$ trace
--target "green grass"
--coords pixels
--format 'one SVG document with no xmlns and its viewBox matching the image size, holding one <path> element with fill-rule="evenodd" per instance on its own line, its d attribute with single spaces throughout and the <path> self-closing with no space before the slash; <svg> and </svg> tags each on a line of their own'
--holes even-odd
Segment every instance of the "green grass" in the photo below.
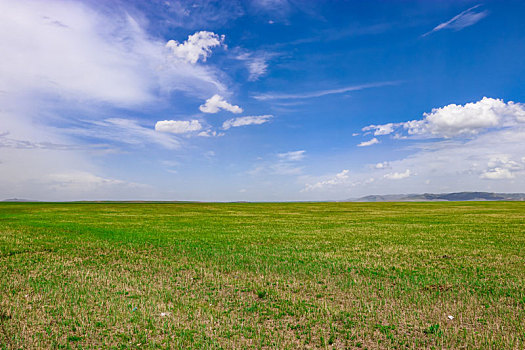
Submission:
<svg viewBox="0 0 525 350">
<path fill-rule="evenodd" d="M 307 348 L 475 348 L 525 349 L 525 203 L 500 202 L 458 203 L 294 203 L 280 204 L 108 203 L 0 203 L 0 348 L 25 348 L 271 348 L 284 349 Z"/>
</svg>

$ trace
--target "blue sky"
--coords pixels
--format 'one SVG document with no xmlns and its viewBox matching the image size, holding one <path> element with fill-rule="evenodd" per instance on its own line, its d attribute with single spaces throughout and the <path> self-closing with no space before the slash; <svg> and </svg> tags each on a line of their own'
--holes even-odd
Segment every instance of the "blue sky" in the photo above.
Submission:
<svg viewBox="0 0 525 350">
<path fill-rule="evenodd" d="M 334 200 L 373 194 L 470 191 L 525 192 L 525 68 L 525 22 L 523 1 L 301 1 L 281 0 L 221 1 L 18 1 L 0 0 L 0 198 L 28 198 L 42 200 L 122 199 L 231 201 Z"/>
</svg>

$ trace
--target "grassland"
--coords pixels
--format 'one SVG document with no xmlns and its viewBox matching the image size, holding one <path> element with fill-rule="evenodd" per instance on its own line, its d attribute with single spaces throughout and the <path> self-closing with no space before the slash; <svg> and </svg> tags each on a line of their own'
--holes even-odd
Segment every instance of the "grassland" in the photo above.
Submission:
<svg viewBox="0 0 525 350">
<path fill-rule="evenodd" d="M 185 203 L 170 204 L 80 203 L 0 203 L 0 348 L 279 348 L 468 348 L 525 349 L 525 203 L 507 202 L 459 203 L 367 203 L 207 204 Z"/>
</svg>

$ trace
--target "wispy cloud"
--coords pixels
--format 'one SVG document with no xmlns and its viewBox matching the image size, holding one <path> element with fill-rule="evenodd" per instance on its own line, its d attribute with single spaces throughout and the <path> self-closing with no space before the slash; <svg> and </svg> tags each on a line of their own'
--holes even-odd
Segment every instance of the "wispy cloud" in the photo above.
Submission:
<svg viewBox="0 0 525 350">
<path fill-rule="evenodd" d="M 364 141 L 358 144 L 357 146 L 360 147 L 364 147 L 373 145 L 379 143 L 379 140 L 375 137 L 368 141 Z"/>
<path fill-rule="evenodd" d="M 306 184 L 305 188 L 300 191 L 305 192 L 322 189 L 327 187 L 331 187 L 338 186 L 344 184 L 348 184 L 350 180 L 349 175 L 349 169 L 345 169 L 340 172 L 321 181 L 319 181 L 313 184 Z"/>
<path fill-rule="evenodd" d="M 256 57 L 252 57 L 251 55 L 244 54 L 237 57 L 239 60 L 246 61 L 246 65 L 249 72 L 249 76 L 248 80 L 253 81 L 257 80 L 260 77 L 267 73 L 268 66 L 267 61 L 265 57 L 261 56 Z"/>
<path fill-rule="evenodd" d="M 337 94 L 349 92 L 362 90 L 370 88 L 395 85 L 401 83 L 397 81 L 388 81 L 386 82 L 382 82 L 365 84 L 348 86 L 342 88 L 334 89 L 330 89 L 311 92 L 302 93 L 294 94 L 281 94 L 275 93 L 255 95 L 254 98 L 258 100 L 268 100 L 297 99 L 302 99 L 315 98 L 333 94 Z"/>
<path fill-rule="evenodd" d="M 487 16 L 488 11 L 473 11 L 481 6 L 481 4 L 479 4 L 466 10 L 455 16 L 449 20 L 438 25 L 430 31 L 422 35 L 423 37 L 435 32 L 445 29 L 453 29 L 457 31 L 467 27 L 473 25 L 483 18 Z"/>
<path fill-rule="evenodd" d="M 305 150 L 301 150 L 297 151 L 293 151 L 282 153 L 277 154 L 278 158 L 288 161 L 298 161 L 302 160 L 305 156 Z"/>
<path fill-rule="evenodd" d="M 192 35 L 182 44 L 170 41 L 166 50 L 163 38 L 151 37 L 136 19 L 126 14 L 117 12 L 111 16 L 88 7 L 78 2 L 62 2 L 49 0 L 45 3 L 25 1 L 10 3 L 0 0 L 0 50 L 2 54 L 2 64 L 0 68 L 0 90 L 19 95 L 40 94 L 46 97 L 54 95 L 87 103 L 100 102 L 118 106 L 130 107 L 158 101 L 160 91 L 164 92 L 179 91 L 196 95 L 210 95 L 227 89 L 218 79 L 219 69 L 199 63 L 211 54 L 211 49 L 222 43 L 222 38 L 211 32 L 198 32 Z M 27 21 L 17 21 L 16 18 L 25 18 Z"/>
<path fill-rule="evenodd" d="M 251 125 L 259 125 L 267 122 L 274 116 L 270 115 L 263 115 L 259 116 L 248 116 L 230 119 L 225 121 L 222 126 L 224 130 L 228 130 L 232 127 L 237 127 Z"/>
<path fill-rule="evenodd" d="M 160 133 L 153 129 L 140 125 L 138 121 L 129 119 L 117 118 L 110 118 L 100 121 L 84 121 L 80 123 L 78 127 L 70 128 L 63 128 L 62 131 L 71 134 L 83 137 L 111 141 L 116 143 L 139 146 L 143 146 L 147 144 L 157 144 L 168 149 L 175 149 L 180 147 L 180 142 L 176 138 L 172 137 L 165 133 Z"/>
<path fill-rule="evenodd" d="M 251 81 L 255 81 L 266 74 L 268 70 L 268 61 L 279 54 L 268 52 L 260 51 L 258 52 L 244 52 L 238 55 L 237 55 L 236 59 L 245 62 L 246 67 L 249 73 L 248 80 Z"/>
<path fill-rule="evenodd" d="M 266 175 L 295 176 L 300 175 L 303 171 L 303 167 L 298 165 L 305 157 L 306 150 L 300 150 L 298 151 L 292 151 L 280 153 L 276 153 L 276 160 L 266 161 L 261 162 L 257 165 L 251 170 L 246 173 L 253 176 L 262 175 Z"/>
<path fill-rule="evenodd" d="M 49 150 L 72 151 L 76 151 L 80 150 L 87 151 L 91 150 L 100 151 L 104 153 L 109 153 L 115 151 L 109 145 L 105 144 L 91 144 L 87 145 L 71 144 L 64 144 L 52 142 L 37 142 L 26 140 L 22 140 L 14 138 L 9 137 L 9 132 L 0 133 L 0 148 L 9 148 L 31 150 Z"/>
</svg>

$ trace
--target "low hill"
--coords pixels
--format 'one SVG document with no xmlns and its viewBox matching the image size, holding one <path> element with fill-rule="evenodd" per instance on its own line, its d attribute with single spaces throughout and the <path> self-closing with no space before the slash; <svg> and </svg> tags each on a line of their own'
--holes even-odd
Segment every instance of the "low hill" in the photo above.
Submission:
<svg viewBox="0 0 525 350">
<path fill-rule="evenodd" d="M 435 194 L 431 193 L 417 194 L 405 194 L 383 195 L 371 195 L 348 201 L 365 202 L 375 202 L 416 201 L 525 201 L 525 193 L 505 193 L 483 192 L 456 192 L 454 193 L 447 193 Z"/>
</svg>

